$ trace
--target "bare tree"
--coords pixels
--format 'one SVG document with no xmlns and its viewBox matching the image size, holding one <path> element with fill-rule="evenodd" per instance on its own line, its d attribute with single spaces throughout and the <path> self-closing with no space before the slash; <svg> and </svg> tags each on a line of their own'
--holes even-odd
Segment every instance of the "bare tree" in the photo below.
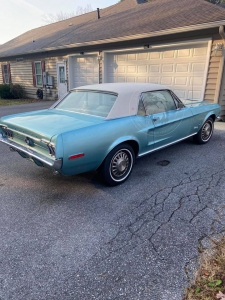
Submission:
<svg viewBox="0 0 225 300">
<path fill-rule="evenodd" d="M 75 13 L 74 11 L 70 12 L 69 13 L 60 11 L 59 13 L 54 14 L 48 13 L 50 14 L 44 14 L 42 17 L 42 21 L 47 24 L 48 24 L 60 21 L 76 16 L 93 11 L 91 4 L 87 4 L 85 7 L 79 6 L 77 7 Z"/>
</svg>

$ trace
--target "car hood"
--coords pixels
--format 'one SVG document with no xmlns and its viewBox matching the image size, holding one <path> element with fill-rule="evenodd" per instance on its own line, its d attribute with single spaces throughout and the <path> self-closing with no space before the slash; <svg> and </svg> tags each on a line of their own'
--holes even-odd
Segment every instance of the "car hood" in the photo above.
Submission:
<svg viewBox="0 0 225 300">
<path fill-rule="evenodd" d="M 104 119 L 98 117 L 74 113 L 53 109 L 47 109 L 49 110 L 44 110 L 25 113 L 13 115 L 5 116 L 0 119 L 0 124 L 5 125 L 10 129 L 20 131 L 32 136 L 43 138 L 47 138 L 49 140 L 54 136 L 65 132 L 74 130 L 86 127 L 104 122 Z"/>
</svg>

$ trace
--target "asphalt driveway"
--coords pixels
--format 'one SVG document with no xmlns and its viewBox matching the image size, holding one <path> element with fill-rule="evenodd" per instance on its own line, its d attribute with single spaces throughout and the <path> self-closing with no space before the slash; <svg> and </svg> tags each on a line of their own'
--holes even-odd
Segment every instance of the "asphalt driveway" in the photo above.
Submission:
<svg viewBox="0 0 225 300">
<path fill-rule="evenodd" d="M 23 159 L 16 153 L 10 153 L 6 145 L 0 144 L 0 239 L 0 299 L 7 300 L 67 299 L 86 300 L 96 299 L 107 300 L 111 299 L 142 300 L 181 300 L 184 290 L 196 265 L 200 247 L 204 244 L 208 236 L 223 233 L 225 222 L 225 123 L 216 123 L 213 137 L 208 144 L 199 146 L 190 139 L 137 160 L 133 173 L 127 182 L 120 186 L 111 188 L 103 185 L 95 172 L 69 177 L 53 176 L 50 171 L 39 167 Z M 48 107 L 50 102 L 8 107 L 0 107 L 0 116 L 13 113 Z M 171 163 L 164 167 L 157 163 L 163 160 L 167 160 Z"/>
</svg>

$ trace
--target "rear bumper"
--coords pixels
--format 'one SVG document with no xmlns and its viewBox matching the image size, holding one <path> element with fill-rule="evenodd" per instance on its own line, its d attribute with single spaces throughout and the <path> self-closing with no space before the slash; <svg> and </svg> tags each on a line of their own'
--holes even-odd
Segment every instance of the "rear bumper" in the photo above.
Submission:
<svg viewBox="0 0 225 300">
<path fill-rule="evenodd" d="M 52 159 L 40 154 L 35 151 L 34 151 L 29 148 L 24 147 L 20 145 L 3 137 L 1 133 L 0 134 L 0 142 L 1 142 L 9 146 L 12 151 L 16 151 L 22 156 L 25 158 L 27 158 L 33 160 L 37 165 L 38 163 L 36 162 L 39 162 L 44 166 L 48 167 L 54 170 L 60 170 L 62 167 L 62 159 Z"/>
</svg>

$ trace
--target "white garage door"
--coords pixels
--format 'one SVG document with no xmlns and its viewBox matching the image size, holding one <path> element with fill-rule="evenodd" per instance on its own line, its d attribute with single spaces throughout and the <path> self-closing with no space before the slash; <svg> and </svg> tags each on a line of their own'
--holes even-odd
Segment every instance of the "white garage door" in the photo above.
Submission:
<svg viewBox="0 0 225 300">
<path fill-rule="evenodd" d="M 80 86 L 99 83 L 99 64 L 97 59 L 97 55 L 89 55 L 85 56 L 78 57 L 75 56 L 69 57 L 69 85 L 70 89 L 73 88 Z"/>
<path fill-rule="evenodd" d="M 161 49 L 136 52 L 128 52 L 106 53 L 105 56 L 105 73 L 104 82 L 144 82 L 157 83 L 165 85 L 172 89 L 181 99 L 191 99 L 202 100 L 204 95 L 205 81 L 208 65 L 207 59 L 208 47 L 208 41 L 200 44 L 188 47 L 187 45 L 174 48 L 168 48 L 163 51 Z"/>
</svg>

